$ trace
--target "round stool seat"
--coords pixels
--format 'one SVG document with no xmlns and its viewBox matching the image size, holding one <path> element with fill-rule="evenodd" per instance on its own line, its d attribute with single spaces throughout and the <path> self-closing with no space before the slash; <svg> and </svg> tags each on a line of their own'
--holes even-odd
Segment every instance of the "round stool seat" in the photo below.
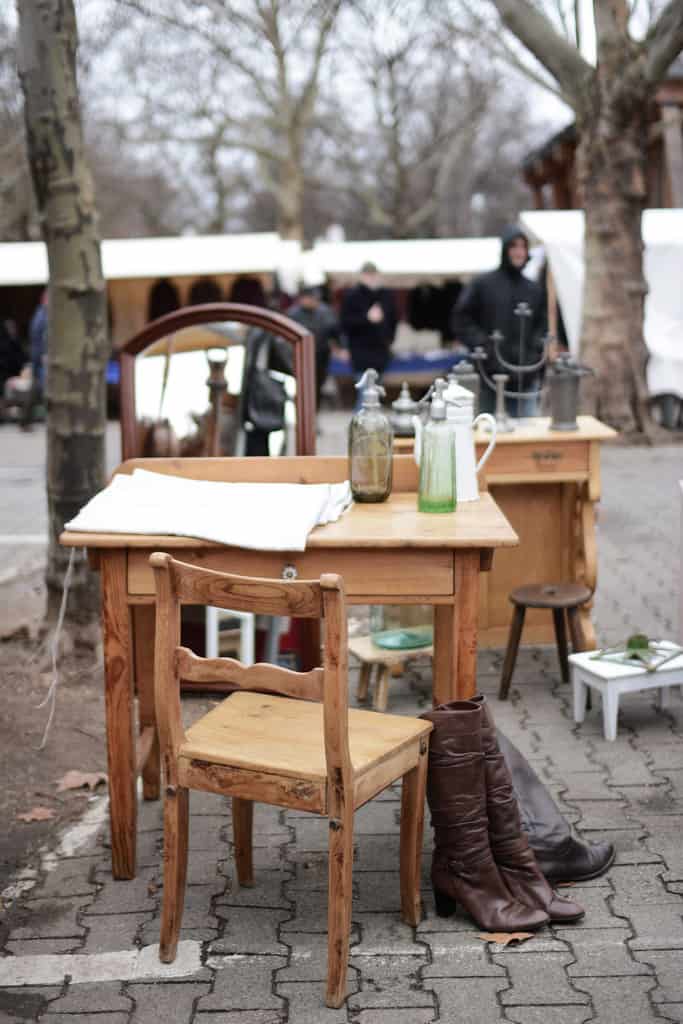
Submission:
<svg viewBox="0 0 683 1024">
<path fill-rule="evenodd" d="M 517 588 L 510 593 L 509 599 L 514 605 L 533 608 L 554 609 L 567 609 L 577 607 L 587 602 L 591 596 L 591 590 L 585 585 L 578 583 L 549 583 L 527 585 Z"/>
</svg>

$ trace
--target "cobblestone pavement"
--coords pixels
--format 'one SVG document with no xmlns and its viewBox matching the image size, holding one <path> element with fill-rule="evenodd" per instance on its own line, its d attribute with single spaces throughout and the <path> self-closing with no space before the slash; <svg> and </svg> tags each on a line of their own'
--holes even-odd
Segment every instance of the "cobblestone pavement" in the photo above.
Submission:
<svg viewBox="0 0 683 1024">
<path fill-rule="evenodd" d="M 520 655 L 509 703 L 495 700 L 501 652 L 480 654 L 479 685 L 490 697 L 499 724 L 534 764 L 582 836 L 614 840 L 619 854 L 609 874 L 571 890 L 588 912 L 576 927 L 546 928 L 524 945 L 505 949 L 482 941 L 468 918 L 437 919 L 428 885 L 430 830 L 426 828 L 423 878 L 425 918 L 416 930 L 400 922 L 398 873 L 399 791 L 394 787 L 357 813 L 352 952 L 347 1004 L 338 1012 L 324 1008 L 326 871 L 326 829 L 324 820 L 259 805 L 255 817 L 256 887 L 240 891 L 234 878 L 229 802 L 207 794 L 192 794 L 190 873 L 180 953 L 175 965 L 161 968 L 154 949 L 159 927 L 161 820 L 159 804 L 141 804 L 139 876 L 132 882 L 112 882 L 105 829 L 95 827 L 105 805 L 97 800 L 91 807 L 93 829 L 65 839 L 66 854 L 27 868 L 17 885 L 25 890 L 8 909 L 0 936 L 0 1024 L 40 1020 L 42 1024 L 143 1024 L 160 1021 L 201 1024 L 426 1024 L 433 1022 L 540 1024 L 647 1024 L 652 1021 L 683 1022 L 683 701 L 677 692 L 665 712 L 648 695 L 623 698 L 617 742 L 603 741 L 599 707 L 577 728 L 571 720 L 569 689 L 561 683 L 553 650 L 525 647 Z M 619 640 L 635 625 L 651 633 L 676 637 L 679 518 L 676 478 L 683 475 L 681 449 L 614 449 L 605 453 L 599 544 L 601 572 L 596 617 L 601 641 Z M 427 705 L 430 682 L 428 668 L 417 659 L 390 687 L 390 711 L 413 714 Z M 190 701 L 187 715 L 199 712 L 199 701 Z"/>
</svg>

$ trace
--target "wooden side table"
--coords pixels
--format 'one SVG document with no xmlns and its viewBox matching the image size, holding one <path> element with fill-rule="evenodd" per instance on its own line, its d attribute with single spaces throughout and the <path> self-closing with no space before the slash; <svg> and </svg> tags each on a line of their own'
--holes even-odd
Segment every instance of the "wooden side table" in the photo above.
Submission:
<svg viewBox="0 0 683 1024">
<path fill-rule="evenodd" d="M 389 677 L 394 666 L 402 667 L 411 659 L 423 656 L 433 657 L 434 649 L 432 645 L 406 650 L 390 650 L 377 646 L 370 636 L 361 636 L 348 639 L 348 651 L 356 657 L 361 663 L 357 694 L 358 701 L 367 701 L 373 668 L 377 667 L 377 674 L 375 694 L 372 706 L 379 711 L 387 711 Z"/>
</svg>

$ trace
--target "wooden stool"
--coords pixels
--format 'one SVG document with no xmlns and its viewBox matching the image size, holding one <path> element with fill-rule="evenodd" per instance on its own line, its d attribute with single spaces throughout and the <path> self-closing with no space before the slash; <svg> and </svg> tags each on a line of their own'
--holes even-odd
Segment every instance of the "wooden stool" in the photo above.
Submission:
<svg viewBox="0 0 683 1024">
<path fill-rule="evenodd" d="M 413 649 L 393 650 L 384 649 L 373 643 L 371 636 L 361 636 L 348 639 L 348 652 L 352 654 L 361 662 L 360 674 L 357 691 L 357 701 L 362 702 L 367 701 L 373 666 L 378 667 L 373 707 L 379 711 L 387 711 L 389 677 L 391 670 L 397 666 L 402 667 L 405 662 L 411 658 L 421 655 L 433 656 L 433 645 Z"/>
<path fill-rule="evenodd" d="M 578 608 L 591 598 L 591 590 L 583 584 L 575 583 L 562 583 L 560 584 L 538 584 L 522 586 L 511 592 L 508 599 L 515 606 L 501 678 L 499 699 L 504 701 L 507 697 L 516 660 L 526 612 L 526 608 L 540 608 L 552 610 L 561 673 L 563 682 L 569 683 L 569 673 L 567 640 L 564 613 L 566 609 L 572 643 L 575 652 L 583 651 L 585 647 L 578 614 Z"/>
</svg>

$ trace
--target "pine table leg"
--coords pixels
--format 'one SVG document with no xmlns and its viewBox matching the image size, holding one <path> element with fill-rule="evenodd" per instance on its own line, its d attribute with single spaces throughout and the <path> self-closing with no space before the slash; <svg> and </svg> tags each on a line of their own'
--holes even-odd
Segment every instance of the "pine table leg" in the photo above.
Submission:
<svg viewBox="0 0 683 1024">
<path fill-rule="evenodd" d="M 140 733 L 151 727 L 154 731 L 154 739 L 146 763 L 142 766 L 143 796 L 145 800 L 159 799 L 160 783 L 160 755 L 154 708 L 154 652 L 155 610 L 153 605 L 141 605 L 131 609 L 133 620 L 135 667 L 135 679 L 137 684 L 139 729 Z"/>
<path fill-rule="evenodd" d="M 137 820 L 136 781 L 136 751 L 133 720 L 132 654 L 130 616 L 127 602 L 126 551 L 117 550 L 101 554 L 103 646 L 104 650 L 105 701 L 112 857 L 112 873 L 116 879 L 132 879 L 136 872 L 136 842 Z"/>
</svg>

